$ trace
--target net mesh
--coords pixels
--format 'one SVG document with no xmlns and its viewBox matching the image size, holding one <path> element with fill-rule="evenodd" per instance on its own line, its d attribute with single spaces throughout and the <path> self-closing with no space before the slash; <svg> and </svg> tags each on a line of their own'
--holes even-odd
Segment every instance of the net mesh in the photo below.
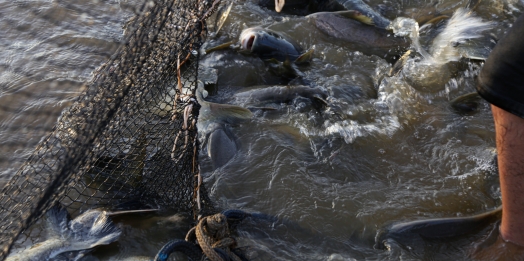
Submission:
<svg viewBox="0 0 524 261">
<path fill-rule="evenodd" d="M 198 157 L 198 142 L 196 124 L 199 106 L 193 97 L 198 76 L 199 49 L 206 37 L 205 19 L 212 13 L 218 4 L 218 0 L 182 0 L 178 1 L 156 0 L 143 2 L 137 13 L 126 25 L 125 40 L 112 58 L 95 71 L 92 79 L 86 83 L 85 90 L 76 100 L 72 106 L 63 111 L 51 133 L 41 141 L 34 152 L 3 189 L 0 198 L 0 238 L 1 246 L 0 259 L 4 259 L 17 239 L 24 236 L 23 232 L 36 221 L 52 206 L 58 202 L 68 207 L 70 211 L 78 213 L 94 207 L 114 208 L 132 202 L 155 207 L 165 206 L 197 215 L 215 212 L 199 178 Z"/>
</svg>

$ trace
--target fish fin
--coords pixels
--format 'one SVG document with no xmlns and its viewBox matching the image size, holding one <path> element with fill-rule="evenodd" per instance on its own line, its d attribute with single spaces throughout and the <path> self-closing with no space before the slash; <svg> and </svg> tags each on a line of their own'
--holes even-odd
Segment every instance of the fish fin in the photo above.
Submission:
<svg viewBox="0 0 524 261">
<path fill-rule="evenodd" d="M 392 67 L 388 73 L 388 76 L 391 77 L 398 74 L 402 68 L 403 68 L 411 54 L 411 52 L 413 51 L 409 50 L 402 55 Z"/>
<path fill-rule="evenodd" d="M 210 107 L 210 111 L 211 110 L 213 115 L 220 118 L 225 118 L 229 119 L 226 121 L 245 120 L 251 119 L 253 115 L 251 111 L 248 109 L 239 106 L 227 104 L 209 103 Z"/>
<path fill-rule="evenodd" d="M 329 107 L 329 103 L 322 97 L 318 95 L 313 95 L 312 98 L 313 103 L 313 107 L 318 110 L 328 107 Z"/>
<path fill-rule="evenodd" d="M 342 11 L 332 12 L 334 13 L 342 16 L 348 18 L 358 21 L 364 24 L 370 25 L 374 25 L 373 19 L 372 18 L 365 15 L 358 11 L 354 10 L 344 10 L 346 11 Z"/>
<path fill-rule="evenodd" d="M 306 52 L 300 55 L 294 62 L 297 64 L 306 63 L 310 61 L 311 61 L 314 51 L 313 47 Z"/>
<path fill-rule="evenodd" d="M 216 24 L 216 28 L 215 35 L 218 34 L 218 33 L 224 24 L 228 17 L 230 12 L 233 5 L 233 2 L 231 2 L 226 8 L 225 6 L 220 10 L 218 20 L 215 24 Z"/>
<path fill-rule="evenodd" d="M 212 47 L 207 49 L 205 49 L 205 53 L 208 54 L 215 51 L 222 50 L 223 50 L 230 47 L 230 46 L 234 44 L 233 40 L 228 42 L 224 43 L 217 46 Z"/>
<path fill-rule="evenodd" d="M 275 0 L 275 11 L 277 12 L 281 12 L 281 11 L 283 8 L 285 4 L 285 0 Z"/>
<path fill-rule="evenodd" d="M 71 237 L 70 241 L 72 250 L 79 250 L 92 248 L 96 246 L 109 244 L 115 241 L 119 238 L 121 231 L 111 220 L 108 216 L 106 211 L 94 210 L 89 210 L 70 222 L 69 226 L 71 233 Z"/>
<path fill-rule="evenodd" d="M 273 73 L 279 76 L 292 79 L 298 76 L 300 72 L 295 67 L 296 65 L 290 61 L 288 57 L 286 57 L 286 60 L 282 62 L 278 61 L 277 59 L 273 58 L 266 60 L 269 70 Z"/>
<path fill-rule="evenodd" d="M 303 77 L 304 75 L 298 68 L 296 64 L 290 61 L 289 58 L 285 58 L 287 59 L 283 62 L 283 66 L 287 72 L 286 75 L 290 78 Z"/>
<path fill-rule="evenodd" d="M 434 18 L 433 18 L 425 23 L 426 24 L 437 24 L 441 22 L 450 18 L 450 16 L 446 15 L 440 15 L 442 16 L 438 16 Z"/>
<path fill-rule="evenodd" d="M 324 98 L 319 95 L 314 95 L 313 98 L 320 102 L 325 106 L 328 106 L 329 104 Z"/>
<path fill-rule="evenodd" d="M 470 115 L 476 112 L 479 106 L 479 104 L 482 100 L 481 96 L 476 91 L 474 92 L 468 93 L 455 98 L 454 99 L 450 101 L 451 108 L 455 110 L 458 114 L 465 115 Z"/>
<path fill-rule="evenodd" d="M 472 11 L 474 11 L 478 6 L 480 2 L 480 0 L 468 0 L 467 5 L 466 3 L 466 8 Z"/>
<path fill-rule="evenodd" d="M 252 54 L 250 50 L 247 50 L 241 49 L 237 51 L 239 52 L 238 53 L 242 54 L 243 55 L 250 55 Z"/>
<path fill-rule="evenodd" d="M 424 23 L 420 22 L 422 21 L 416 21 L 420 24 L 418 25 L 421 25 L 419 29 L 419 34 L 428 33 L 428 31 L 434 27 L 438 24 L 445 20 L 448 20 L 450 17 L 446 15 L 443 15 L 435 17 Z"/>
<path fill-rule="evenodd" d="M 279 64 L 280 63 L 276 58 L 273 58 L 265 60 L 265 62 L 271 63 L 274 64 Z"/>
<path fill-rule="evenodd" d="M 57 204 L 48 210 L 46 214 L 46 219 L 48 230 L 48 238 L 54 238 L 59 237 L 64 234 L 64 232 L 68 230 L 69 214 L 66 209 L 59 204 Z"/>
<path fill-rule="evenodd" d="M 226 126 L 216 128 L 210 135 L 207 148 L 209 157 L 210 157 L 212 162 L 213 168 L 219 168 L 227 164 L 236 154 L 238 150 L 238 146 L 235 140 L 236 140 L 235 136 Z"/>
</svg>

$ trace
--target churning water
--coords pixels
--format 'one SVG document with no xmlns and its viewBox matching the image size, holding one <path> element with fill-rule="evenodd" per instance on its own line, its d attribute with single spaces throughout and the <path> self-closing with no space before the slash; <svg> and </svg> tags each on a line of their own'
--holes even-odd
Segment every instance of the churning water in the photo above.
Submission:
<svg viewBox="0 0 524 261">
<path fill-rule="evenodd" d="M 230 128 L 240 144 L 240 150 L 227 165 L 214 170 L 203 149 L 199 162 L 212 198 L 223 210 L 232 208 L 275 215 L 293 221 L 295 226 L 260 224 L 240 228 L 237 236 L 240 246 L 248 246 L 259 260 L 441 260 L 489 259 L 493 256 L 474 255 L 475 246 L 483 242 L 494 226 L 481 229 L 479 233 L 447 242 L 422 242 L 417 248 L 393 243 L 387 249 L 375 248 L 375 235 L 379 229 L 393 222 L 430 218 L 464 216 L 487 211 L 500 205 L 497 177 L 492 162 L 495 155 L 494 128 L 489 105 L 482 101 L 474 113 L 458 113 L 449 105 L 452 99 L 475 90 L 475 80 L 483 61 L 463 59 L 445 61 L 446 71 L 425 70 L 416 74 L 425 84 L 407 77 L 424 58 L 417 52 L 398 75 L 386 76 L 392 65 L 381 57 L 366 54 L 321 33 L 303 17 L 285 15 L 257 6 L 256 1 L 236 1 L 220 34 L 209 39 L 209 47 L 236 39 L 245 27 L 261 26 L 285 33 L 296 40 L 304 49 L 315 48 L 314 58 L 309 65 L 299 67 L 305 79 L 317 88 L 324 88 L 329 94 L 327 108 L 318 108 L 308 99 L 296 99 L 288 103 L 270 102 L 256 106 L 273 108 L 254 110 L 254 119 Z M 115 51 L 122 36 L 122 25 L 132 14 L 133 3 L 126 1 L 5 1 L 0 3 L 0 25 L 3 33 L 0 37 L 0 105 L 1 179 L 5 181 L 27 157 L 43 135 L 51 129 L 59 113 L 79 93 L 82 83 L 91 78 L 91 73 Z M 260 59 L 229 49 L 202 55 L 201 66 L 216 68 L 218 72 L 218 94 L 207 99 L 214 102 L 235 103 L 230 97 L 239 90 L 252 86 L 278 84 L 280 79 L 269 72 Z M 166 239 L 183 237 L 186 226 L 177 218 L 171 221 L 151 221 L 124 220 L 126 237 L 118 246 L 107 247 L 95 252 L 101 260 L 136 255 L 153 256 Z M 478 54 L 474 48 L 492 48 L 494 39 L 500 38 L 524 8 L 519 1 L 481 1 L 473 15 L 478 23 L 491 23 L 482 28 L 480 46 L 472 44 L 468 52 Z M 397 0 L 387 1 L 374 0 L 367 3 L 389 18 L 403 16 L 424 20 L 427 16 L 447 15 L 451 17 L 456 10 L 466 5 L 466 1 Z M 446 32 L 441 25 L 419 36 L 420 46 L 434 57 L 439 56 L 441 39 Z M 502 253 L 507 250 L 501 242 L 493 250 Z M 161 222 L 169 222 L 179 225 L 166 226 Z M 236 105 L 255 106 L 241 102 Z"/>
</svg>

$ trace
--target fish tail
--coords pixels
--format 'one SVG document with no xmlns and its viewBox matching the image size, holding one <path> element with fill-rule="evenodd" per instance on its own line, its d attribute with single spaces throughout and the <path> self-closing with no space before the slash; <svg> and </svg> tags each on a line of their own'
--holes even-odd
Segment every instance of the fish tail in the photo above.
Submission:
<svg viewBox="0 0 524 261">
<path fill-rule="evenodd" d="M 51 238 L 60 237 L 64 232 L 68 230 L 69 215 L 66 209 L 59 205 L 55 205 L 48 210 L 46 214 L 46 219 L 48 230 L 48 237 Z"/>
<path fill-rule="evenodd" d="M 121 233 L 120 228 L 115 225 L 110 219 L 108 215 L 102 214 L 97 218 L 96 218 L 92 224 L 86 224 L 82 227 L 71 226 L 71 231 L 70 235 L 71 243 L 73 249 L 87 249 L 92 248 L 99 245 L 104 245 L 109 244 L 117 240 Z"/>
</svg>

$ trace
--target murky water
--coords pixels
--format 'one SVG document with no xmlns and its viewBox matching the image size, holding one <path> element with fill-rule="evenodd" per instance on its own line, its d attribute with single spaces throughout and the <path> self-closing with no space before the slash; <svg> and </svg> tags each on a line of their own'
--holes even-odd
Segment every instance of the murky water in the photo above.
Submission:
<svg viewBox="0 0 524 261">
<path fill-rule="evenodd" d="M 258 260 L 468 260 L 476 258 L 490 260 L 494 255 L 484 253 L 472 255 L 476 245 L 484 242 L 495 225 L 482 229 L 476 234 L 446 242 L 427 241 L 413 247 L 390 244 L 389 250 L 374 247 L 377 230 L 393 222 L 440 217 L 467 216 L 492 209 L 500 204 L 497 178 L 491 167 L 494 154 L 494 128 L 489 105 L 483 101 L 475 113 L 459 114 L 451 108 L 449 100 L 475 90 L 475 78 L 483 64 L 478 61 L 463 60 L 454 63 L 450 79 L 430 90 L 416 90 L 401 75 L 385 77 L 391 66 L 386 60 L 325 36 L 303 17 L 284 15 L 257 6 L 255 1 L 237 1 L 228 19 L 218 35 L 209 39 L 209 47 L 237 39 L 244 27 L 263 26 L 288 34 L 305 49 L 315 48 L 314 58 L 309 65 L 299 67 L 307 81 L 317 88 L 326 88 L 331 109 L 316 108 L 309 99 L 299 99 L 286 103 L 251 104 L 231 98 L 234 93 L 247 87 L 283 83 L 282 79 L 270 72 L 259 58 L 240 54 L 234 50 L 223 50 L 203 55 L 201 65 L 218 69 L 218 93 L 207 100 L 253 107 L 271 107 L 275 110 L 254 109 L 255 116 L 248 122 L 230 127 L 240 146 L 239 152 L 223 167 L 214 170 L 203 149 L 200 160 L 206 184 L 219 207 L 271 214 L 294 222 L 295 226 L 263 224 L 243 225 L 238 232 L 239 246 L 248 246 Z M 20 166 L 42 136 L 51 129 L 60 112 L 80 90 L 93 71 L 115 51 L 122 34 L 122 24 L 132 13 L 133 4 L 126 1 L 9 1 L 0 3 L 1 51 L 0 92 L 1 179 L 5 179 Z M 178 225 L 164 226 L 158 221 L 131 220 L 124 220 L 126 237 L 117 246 L 100 248 L 94 254 L 117 259 L 131 254 L 151 256 L 169 238 L 183 238 L 185 225 L 177 218 Z M 377 1 L 368 2 L 390 19 L 400 16 L 420 17 L 438 13 L 450 15 L 467 1 Z M 497 22 L 488 33 L 498 39 L 521 12 L 523 5 L 516 0 L 481 1 L 476 11 L 483 20 Z M 421 37 L 422 46 L 428 48 L 436 32 Z M 509 249 L 499 241 L 493 251 L 500 253 Z"/>
<path fill-rule="evenodd" d="M 1 124 L 0 183 L 4 183 L 6 178 L 13 174 L 34 149 L 42 136 L 51 130 L 62 109 L 69 105 L 72 99 L 80 93 L 82 85 L 90 76 L 92 72 L 111 56 L 117 48 L 122 36 L 122 22 L 132 14 L 130 6 L 112 1 L 3 1 L 0 4 L 0 28 L 2 32 L 0 39 L 2 50 L 0 54 L 0 101 L 2 105 L 0 119 Z"/>
</svg>

